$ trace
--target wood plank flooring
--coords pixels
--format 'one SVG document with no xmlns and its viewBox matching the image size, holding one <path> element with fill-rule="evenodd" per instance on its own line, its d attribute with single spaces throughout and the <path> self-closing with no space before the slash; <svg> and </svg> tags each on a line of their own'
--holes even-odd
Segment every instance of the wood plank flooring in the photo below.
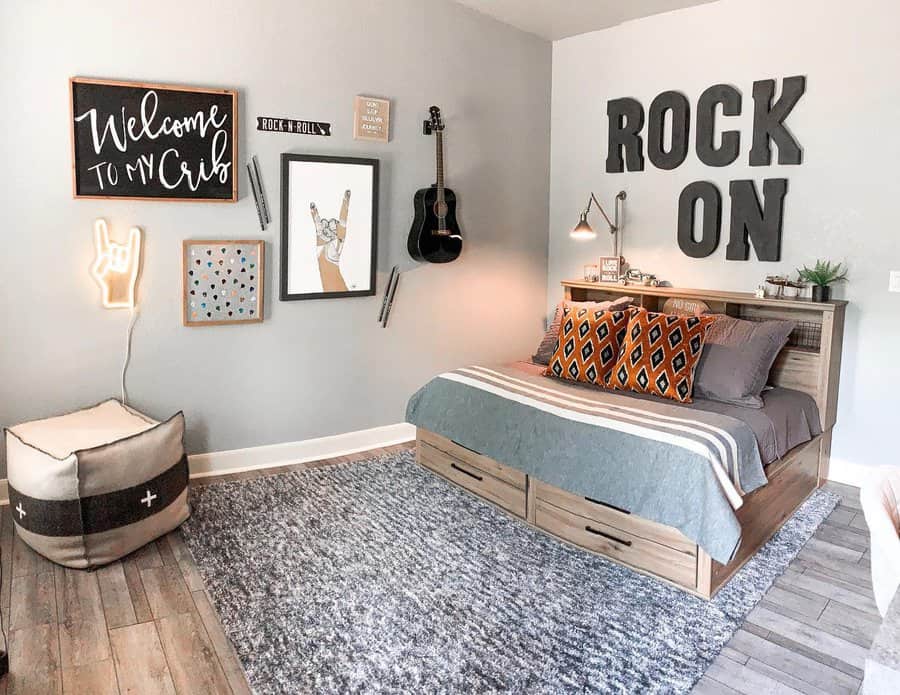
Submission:
<svg viewBox="0 0 900 695">
<path fill-rule="evenodd" d="M 0 508 L 0 558 L 3 570 L 0 585 L 0 609 L 11 661 L 10 675 L 0 681 L 0 695 L 109 695 L 141 694 L 192 695 L 201 693 L 242 695 L 251 693 L 246 678 L 179 531 L 167 535 L 124 559 L 90 573 L 57 566 L 32 551 L 15 535 L 9 506 Z M 240 480 L 405 451 L 411 445 L 398 445 L 308 464 L 193 480 L 195 486 L 226 480 Z"/>
<path fill-rule="evenodd" d="M 61 568 L 36 555 L 15 536 L 8 506 L 0 508 L 0 544 L 3 564 L 0 604 L 11 660 L 11 674 L 0 682 L 0 695 L 159 693 L 170 694 L 218 693 L 240 695 L 250 692 L 245 676 L 178 530 L 126 558 L 92 573 Z M 856 488 L 828 484 L 845 499 L 755 609 L 695 688 L 695 693 L 818 693 L 855 694 L 860 690 L 865 654 L 879 623 L 869 576 L 868 538 Z M 409 445 L 399 445 L 309 464 L 300 464 L 275 471 L 297 470 L 405 450 Z M 273 474 L 272 470 L 193 480 L 193 485 Z"/>
<path fill-rule="evenodd" d="M 842 496 L 843 500 L 753 611 L 695 688 L 694 693 L 807 694 L 827 693 L 855 695 L 860 689 L 866 654 L 880 623 L 872 591 L 869 562 L 869 538 L 859 501 L 859 489 L 829 482 L 826 487 Z"/>
</svg>

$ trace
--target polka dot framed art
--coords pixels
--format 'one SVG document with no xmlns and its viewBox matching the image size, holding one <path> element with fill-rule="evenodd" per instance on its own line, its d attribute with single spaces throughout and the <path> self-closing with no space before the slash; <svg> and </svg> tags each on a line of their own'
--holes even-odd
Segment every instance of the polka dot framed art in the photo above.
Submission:
<svg viewBox="0 0 900 695">
<path fill-rule="evenodd" d="M 265 245 L 264 240 L 184 240 L 183 245 L 183 276 L 182 280 L 183 324 L 188 327 L 251 323 L 263 322 L 264 307 Z"/>
</svg>

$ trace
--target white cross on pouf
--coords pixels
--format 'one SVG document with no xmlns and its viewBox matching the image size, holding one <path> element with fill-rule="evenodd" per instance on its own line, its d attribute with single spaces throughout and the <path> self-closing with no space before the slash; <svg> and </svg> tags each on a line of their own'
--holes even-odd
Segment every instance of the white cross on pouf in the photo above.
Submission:
<svg viewBox="0 0 900 695">
<path fill-rule="evenodd" d="M 19 514 L 20 518 L 20 521 L 24 516 L 28 515 L 27 514 L 20 501 L 15 511 Z"/>
<path fill-rule="evenodd" d="M 146 491 L 146 496 L 140 500 L 141 503 L 146 505 L 149 509 L 151 506 L 153 501 L 157 498 L 157 494 L 152 494 L 148 488 Z"/>
</svg>

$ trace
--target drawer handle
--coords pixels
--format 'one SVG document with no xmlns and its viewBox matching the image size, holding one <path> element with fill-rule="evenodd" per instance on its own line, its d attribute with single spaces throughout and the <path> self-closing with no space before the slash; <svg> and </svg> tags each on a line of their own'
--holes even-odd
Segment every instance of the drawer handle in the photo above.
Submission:
<svg viewBox="0 0 900 695">
<path fill-rule="evenodd" d="M 459 466 L 455 463 L 451 463 L 451 468 L 452 468 L 466 475 L 471 477 L 480 482 L 483 481 L 483 477 L 477 475 L 466 470 Z"/>
<path fill-rule="evenodd" d="M 629 511 L 604 502 L 588 497 L 583 498 L 589 502 L 605 507 L 609 508 L 613 510 L 621 513 L 630 515 L 632 513 Z"/>
<path fill-rule="evenodd" d="M 591 533 L 605 538 L 612 541 L 623 545 L 627 547 L 632 547 L 632 541 L 624 540 L 618 538 L 614 536 L 593 528 L 589 525 L 585 525 L 585 530 Z"/>
</svg>

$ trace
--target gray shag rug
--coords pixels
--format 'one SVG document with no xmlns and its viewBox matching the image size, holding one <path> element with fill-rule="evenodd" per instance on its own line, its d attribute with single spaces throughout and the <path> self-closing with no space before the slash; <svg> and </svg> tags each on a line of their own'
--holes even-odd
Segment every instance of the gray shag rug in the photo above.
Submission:
<svg viewBox="0 0 900 695">
<path fill-rule="evenodd" d="M 558 542 L 416 465 L 411 451 L 396 455 L 246 481 L 216 484 L 192 489 L 193 516 L 182 528 L 224 626 L 257 693 L 687 693 L 757 603 L 839 501 L 836 494 L 817 491 L 754 558 L 709 603 L 589 553 Z"/>
</svg>

